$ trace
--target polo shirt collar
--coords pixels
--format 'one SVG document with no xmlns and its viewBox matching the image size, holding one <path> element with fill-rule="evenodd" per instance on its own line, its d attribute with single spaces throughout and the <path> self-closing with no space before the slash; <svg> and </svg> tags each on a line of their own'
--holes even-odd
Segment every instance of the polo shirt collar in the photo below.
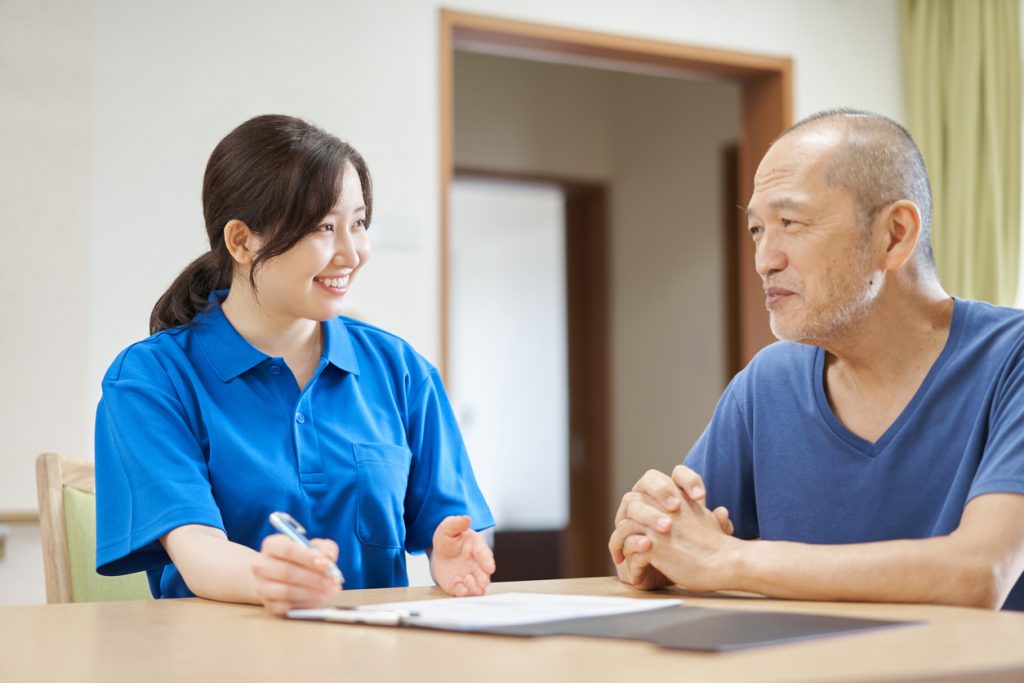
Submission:
<svg viewBox="0 0 1024 683">
<path fill-rule="evenodd" d="M 209 296 L 209 307 L 193 319 L 195 333 L 216 373 L 222 381 L 227 382 L 253 368 L 269 357 L 253 346 L 238 333 L 223 313 L 221 305 L 226 298 L 229 290 L 214 290 Z"/>
<path fill-rule="evenodd" d="M 324 346 L 324 355 L 329 362 L 341 370 L 355 375 L 359 375 L 359 366 L 351 336 L 342 318 L 333 318 L 322 323 Z"/>
<path fill-rule="evenodd" d="M 193 318 L 196 335 L 221 381 L 227 382 L 243 374 L 266 360 L 269 356 L 253 346 L 238 333 L 222 311 L 221 304 L 227 297 L 229 289 L 212 291 L 209 297 L 210 307 Z M 323 322 L 322 327 L 324 335 L 324 355 L 331 364 L 346 372 L 358 375 L 359 367 L 351 338 L 342 320 L 337 318 Z"/>
</svg>

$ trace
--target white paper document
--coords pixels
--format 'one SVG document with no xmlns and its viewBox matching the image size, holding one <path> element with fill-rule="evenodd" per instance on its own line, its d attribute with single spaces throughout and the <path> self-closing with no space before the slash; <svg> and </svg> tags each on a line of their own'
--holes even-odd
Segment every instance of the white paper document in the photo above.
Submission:
<svg viewBox="0 0 1024 683">
<path fill-rule="evenodd" d="M 410 625 L 457 630 L 475 630 L 549 622 L 588 617 L 608 616 L 649 611 L 679 605 L 682 601 L 674 599 L 643 599 L 531 593 L 503 593 L 477 597 L 401 602 L 361 606 L 358 611 L 408 612 L 411 616 L 403 621 Z"/>
</svg>

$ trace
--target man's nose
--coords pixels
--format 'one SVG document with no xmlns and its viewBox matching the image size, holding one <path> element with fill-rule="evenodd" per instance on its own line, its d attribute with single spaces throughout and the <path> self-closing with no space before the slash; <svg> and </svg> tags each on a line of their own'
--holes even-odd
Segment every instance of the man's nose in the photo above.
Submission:
<svg viewBox="0 0 1024 683">
<path fill-rule="evenodd" d="M 771 230 L 766 227 L 762 229 L 762 235 L 755 245 L 755 270 L 763 278 L 785 269 L 787 262 L 787 258 L 779 237 Z"/>
</svg>

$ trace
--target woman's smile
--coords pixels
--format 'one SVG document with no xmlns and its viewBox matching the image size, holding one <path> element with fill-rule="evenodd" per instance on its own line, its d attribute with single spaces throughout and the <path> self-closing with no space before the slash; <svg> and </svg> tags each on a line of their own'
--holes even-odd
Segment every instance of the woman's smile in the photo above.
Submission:
<svg viewBox="0 0 1024 683">
<path fill-rule="evenodd" d="M 313 280 L 318 283 L 322 288 L 333 294 L 340 294 L 346 292 L 351 274 L 351 270 L 341 275 L 330 277 L 317 277 Z"/>
</svg>

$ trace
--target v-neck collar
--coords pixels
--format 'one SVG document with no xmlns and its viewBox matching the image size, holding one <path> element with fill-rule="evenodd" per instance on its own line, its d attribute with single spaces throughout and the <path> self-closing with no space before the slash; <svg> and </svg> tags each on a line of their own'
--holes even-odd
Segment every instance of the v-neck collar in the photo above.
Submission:
<svg viewBox="0 0 1024 683">
<path fill-rule="evenodd" d="M 941 352 L 912 398 L 897 418 L 875 442 L 871 442 L 855 434 L 840 421 L 829 404 L 825 390 L 824 362 L 826 351 L 819 346 L 815 350 L 812 378 L 816 402 L 822 417 L 837 436 L 853 448 L 870 457 L 874 457 L 884 451 L 907 422 L 911 420 L 918 406 L 922 402 L 959 343 L 969 309 L 962 300 L 955 298 L 949 335 Z"/>
</svg>

